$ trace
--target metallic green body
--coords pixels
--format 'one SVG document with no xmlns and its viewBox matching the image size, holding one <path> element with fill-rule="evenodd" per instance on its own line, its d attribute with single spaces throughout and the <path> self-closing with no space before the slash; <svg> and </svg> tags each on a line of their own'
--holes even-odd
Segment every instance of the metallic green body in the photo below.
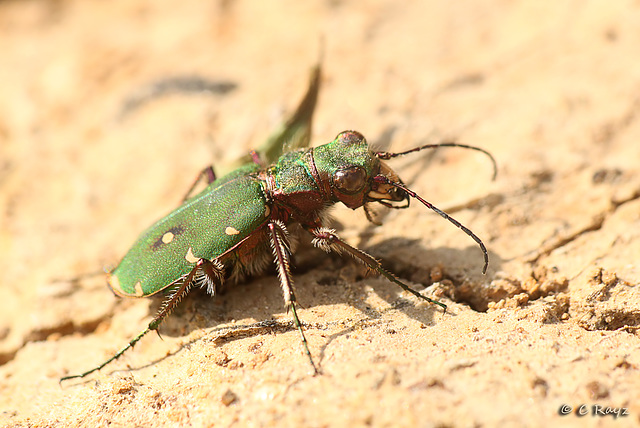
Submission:
<svg viewBox="0 0 640 428">
<path fill-rule="evenodd" d="M 163 290 L 188 273 L 193 267 L 197 258 L 212 260 L 232 248 L 265 223 L 268 212 L 263 189 L 260 181 L 255 176 L 243 174 L 230 179 L 222 178 L 219 184 L 215 182 L 198 195 L 189 200 L 145 231 L 109 276 L 109 284 L 117 294 L 125 296 L 148 296 Z"/>
<path fill-rule="evenodd" d="M 304 149 L 309 143 L 311 120 L 319 85 L 319 67 L 314 70 L 307 95 L 292 118 L 259 149 L 240 159 L 231 172 L 216 180 L 212 166 L 203 171 L 181 205 L 142 234 L 119 264 L 109 275 L 109 284 L 116 293 L 123 296 L 144 297 L 168 289 L 172 292 L 154 319 L 122 349 L 98 366 L 77 375 L 64 376 L 61 380 L 83 377 L 102 368 L 122 355 L 150 331 L 157 330 L 163 320 L 189 291 L 193 285 L 205 286 L 211 295 L 229 278 L 259 272 L 271 260 L 275 262 L 286 308 L 290 310 L 305 351 L 315 374 L 320 373 L 313 361 L 297 312 L 290 265 L 292 246 L 288 226 L 296 223 L 313 236 L 313 245 L 327 252 L 346 253 L 416 297 L 446 309 L 446 305 L 422 295 L 385 270 L 377 260 L 363 251 L 349 245 L 324 224 L 322 212 L 339 201 L 353 209 L 363 207 L 368 219 L 373 221 L 368 206 L 375 201 L 390 208 L 407 208 L 411 197 L 416 199 L 461 229 L 479 244 L 484 254 L 484 274 L 488 263 L 488 253 L 482 241 L 466 227 L 406 187 L 397 175 L 382 160 L 434 146 L 428 145 L 400 153 L 375 152 L 370 149 L 364 137 L 356 131 L 343 131 L 330 143 L 314 148 Z M 191 198 L 194 187 L 205 176 L 209 185 Z M 473 147 L 449 143 L 442 146 Z"/>
<path fill-rule="evenodd" d="M 257 172 L 266 165 L 259 165 L 256 160 L 270 164 L 277 161 L 284 152 L 309 146 L 312 117 L 315 109 L 320 83 L 320 65 L 313 68 L 308 89 L 299 106 L 285 124 L 271 134 L 267 141 L 257 149 L 254 156 L 243 156 L 227 168 L 229 172 L 211 183 L 201 191 L 188 199 L 174 211 L 154 224 L 141 235 L 115 269 L 109 273 L 108 283 L 116 294 L 128 297 L 140 297 L 152 295 L 168 288 L 185 276 L 194 267 L 196 259 L 211 260 L 232 249 L 253 233 L 255 238 L 242 247 L 244 251 L 233 251 L 225 257 L 225 264 L 234 268 L 237 275 L 254 272 L 262 260 L 249 260 L 265 250 L 266 238 L 257 232 L 266 222 L 270 209 L 265 196 L 265 182 L 257 178 Z"/>
<path fill-rule="evenodd" d="M 331 179 L 339 169 L 355 165 L 361 166 L 366 173 L 365 181 L 378 173 L 380 162 L 370 150 L 365 140 L 346 141 L 340 136 L 331 142 L 315 148 L 299 150 L 283 154 L 275 164 L 263 169 L 256 165 L 249 164 L 215 181 L 202 191 L 145 231 L 109 276 L 109 284 L 117 294 L 130 297 L 140 297 L 154 294 L 178 282 L 191 271 L 200 259 L 210 260 L 218 259 L 226 269 L 228 276 L 238 276 L 259 271 L 264 264 L 264 256 L 269 254 L 268 237 L 264 229 L 268 221 L 278 220 L 285 224 L 294 221 L 306 226 L 317 227 L 320 214 L 329 206 L 340 201 L 353 209 L 362 206 L 368 187 L 353 195 L 343 195 L 331 187 Z"/>
</svg>

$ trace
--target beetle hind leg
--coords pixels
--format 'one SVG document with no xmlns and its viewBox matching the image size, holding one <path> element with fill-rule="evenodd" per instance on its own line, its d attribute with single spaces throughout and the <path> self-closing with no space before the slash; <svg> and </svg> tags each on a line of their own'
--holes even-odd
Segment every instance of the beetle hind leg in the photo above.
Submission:
<svg viewBox="0 0 640 428">
<path fill-rule="evenodd" d="M 156 315 L 151 321 L 146 328 L 115 354 L 98 366 L 77 375 L 73 375 L 62 377 L 60 381 L 77 378 L 82 378 L 92 373 L 101 369 L 121 356 L 147 334 L 152 331 L 157 331 L 164 318 L 170 314 L 184 297 L 186 296 L 194 284 L 198 285 L 199 281 L 207 284 L 208 291 L 210 286 L 213 292 L 215 287 L 221 283 L 224 276 L 224 270 L 221 263 L 215 259 L 211 261 L 204 259 L 199 259 L 189 273 L 181 279 L 177 281 L 173 291 L 165 301 Z"/>
<path fill-rule="evenodd" d="M 213 296 L 216 294 L 216 290 L 221 287 L 225 277 L 225 271 L 224 266 L 217 258 L 210 261 L 201 258 L 200 266 L 196 273 L 194 281 L 196 286 L 206 289 L 207 293 Z"/>
</svg>

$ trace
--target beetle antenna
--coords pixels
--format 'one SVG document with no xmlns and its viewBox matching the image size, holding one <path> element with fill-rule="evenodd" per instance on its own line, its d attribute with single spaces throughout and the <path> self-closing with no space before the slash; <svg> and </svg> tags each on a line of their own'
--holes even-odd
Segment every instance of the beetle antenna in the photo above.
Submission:
<svg viewBox="0 0 640 428">
<path fill-rule="evenodd" d="M 382 151 L 383 152 L 376 152 L 374 155 L 380 159 L 386 160 L 411 153 L 420 151 L 425 149 L 443 147 L 458 147 L 478 151 L 487 155 L 490 159 L 493 165 L 493 173 L 492 180 L 495 180 L 497 173 L 497 164 L 493 155 L 489 152 L 479 147 L 462 144 L 448 142 L 446 143 L 430 144 L 421 146 L 402 152 L 395 153 Z"/>
<path fill-rule="evenodd" d="M 480 247 L 483 253 L 484 259 L 484 265 L 482 271 L 485 275 L 488 265 L 488 253 L 483 241 L 468 228 L 446 213 L 432 204 L 422 198 L 416 193 L 409 189 L 401 183 L 394 182 L 387 177 L 382 175 L 378 175 L 372 178 L 376 183 L 384 183 L 395 187 L 405 192 L 412 197 L 418 200 L 428 208 L 434 211 L 447 220 L 459 228 L 474 240 Z"/>
</svg>

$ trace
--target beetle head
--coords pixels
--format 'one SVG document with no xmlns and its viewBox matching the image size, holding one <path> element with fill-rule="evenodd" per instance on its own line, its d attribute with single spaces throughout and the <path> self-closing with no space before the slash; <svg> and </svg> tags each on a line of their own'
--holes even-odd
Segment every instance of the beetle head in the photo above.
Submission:
<svg viewBox="0 0 640 428">
<path fill-rule="evenodd" d="M 485 262 L 482 273 L 486 272 L 488 261 L 488 254 L 483 243 L 473 232 L 456 220 L 418 195 L 404 184 L 397 175 L 384 161 L 396 157 L 430 148 L 445 147 L 459 147 L 479 151 L 490 157 L 494 167 L 494 178 L 497 171 L 495 160 L 491 154 L 483 149 L 456 143 L 445 143 L 425 145 L 403 152 L 396 153 L 386 152 L 373 152 L 362 135 L 355 131 L 344 131 L 337 136 L 335 140 L 328 144 L 316 148 L 314 152 L 315 165 L 321 177 L 320 180 L 325 183 L 325 190 L 329 186 L 333 202 L 340 201 L 350 208 L 354 209 L 364 206 L 367 217 L 371 220 L 367 207 L 367 203 L 376 202 L 392 208 L 405 208 L 409 206 L 410 197 L 416 199 L 428 208 L 434 211 L 462 230 L 478 243 L 483 252 Z"/>
<path fill-rule="evenodd" d="M 398 183 L 403 183 L 394 171 L 378 158 L 377 154 L 371 151 L 365 138 L 358 131 L 343 131 L 331 143 L 315 148 L 314 157 L 319 170 L 328 184 L 334 201 L 341 202 L 350 208 L 356 209 L 370 202 L 377 202 L 396 208 L 408 206 L 409 196 L 402 190 L 388 183 L 390 181 Z M 381 175 L 386 177 L 388 181 L 376 181 L 375 177 Z M 402 206 L 395 206 L 392 202 L 407 202 Z"/>
<path fill-rule="evenodd" d="M 381 172 L 381 162 L 370 149 L 366 139 L 358 131 L 343 131 L 332 142 L 314 149 L 314 159 L 319 172 L 325 185 L 325 189 L 331 193 L 331 198 L 336 202 L 341 202 L 352 209 L 356 209 L 373 200 L 384 199 L 392 201 L 400 200 L 395 188 L 385 183 L 381 184 L 375 183 L 372 179 Z M 389 167 L 383 169 L 391 173 L 390 179 L 394 180 L 398 178 Z"/>
</svg>

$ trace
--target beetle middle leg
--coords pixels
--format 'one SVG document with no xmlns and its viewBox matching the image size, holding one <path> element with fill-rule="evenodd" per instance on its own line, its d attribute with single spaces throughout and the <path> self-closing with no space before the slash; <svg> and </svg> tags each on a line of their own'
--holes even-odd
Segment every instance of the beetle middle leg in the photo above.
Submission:
<svg viewBox="0 0 640 428">
<path fill-rule="evenodd" d="M 379 261 L 365 252 L 357 248 L 350 245 L 344 241 L 331 229 L 323 227 L 319 227 L 314 229 L 307 229 L 314 237 L 313 244 L 326 252 L 334 251 L 339 254 L 344 252 L 350 255 L 372 270 L 377 272 L 398 285 L 404 290 L 427 302 L 438 305 L 446 311 L 447 306 L 443 303 L 426 297 L 402 282 L 390 272 L 383 268 Z"/>
<path fill-rule="evenodd" d="M 271 238 L 270 240 L 275 260 L 277 266 L 278 274 L 284 296 L 285 306 L 287 310 L 291 309 L 293 320 L 296 327 L 300 335 L 304 350 L 307 356 L 315 374 L 319 373 L 318 369 L 313 361 L 302 326 L 297 314 L 296 305 L 296 298 L 293 289 L 293 282 L 290 267 L 290 247 L 287 229 L 283 223 L 279 221 L 274 221 L 267 224 Z"/>
<path fill-rule="evenodd" d="M 210 165 L 202 170 L 194 181 L 185 195 L 182 201 L 183 202 L 187 200 L 191 197 L 194 190 L 200 182 L 204 179 L 206 180 L 206 184 L 208 185 L 214 182 L 217 178 L 212 165 Z"/>
</svg>

